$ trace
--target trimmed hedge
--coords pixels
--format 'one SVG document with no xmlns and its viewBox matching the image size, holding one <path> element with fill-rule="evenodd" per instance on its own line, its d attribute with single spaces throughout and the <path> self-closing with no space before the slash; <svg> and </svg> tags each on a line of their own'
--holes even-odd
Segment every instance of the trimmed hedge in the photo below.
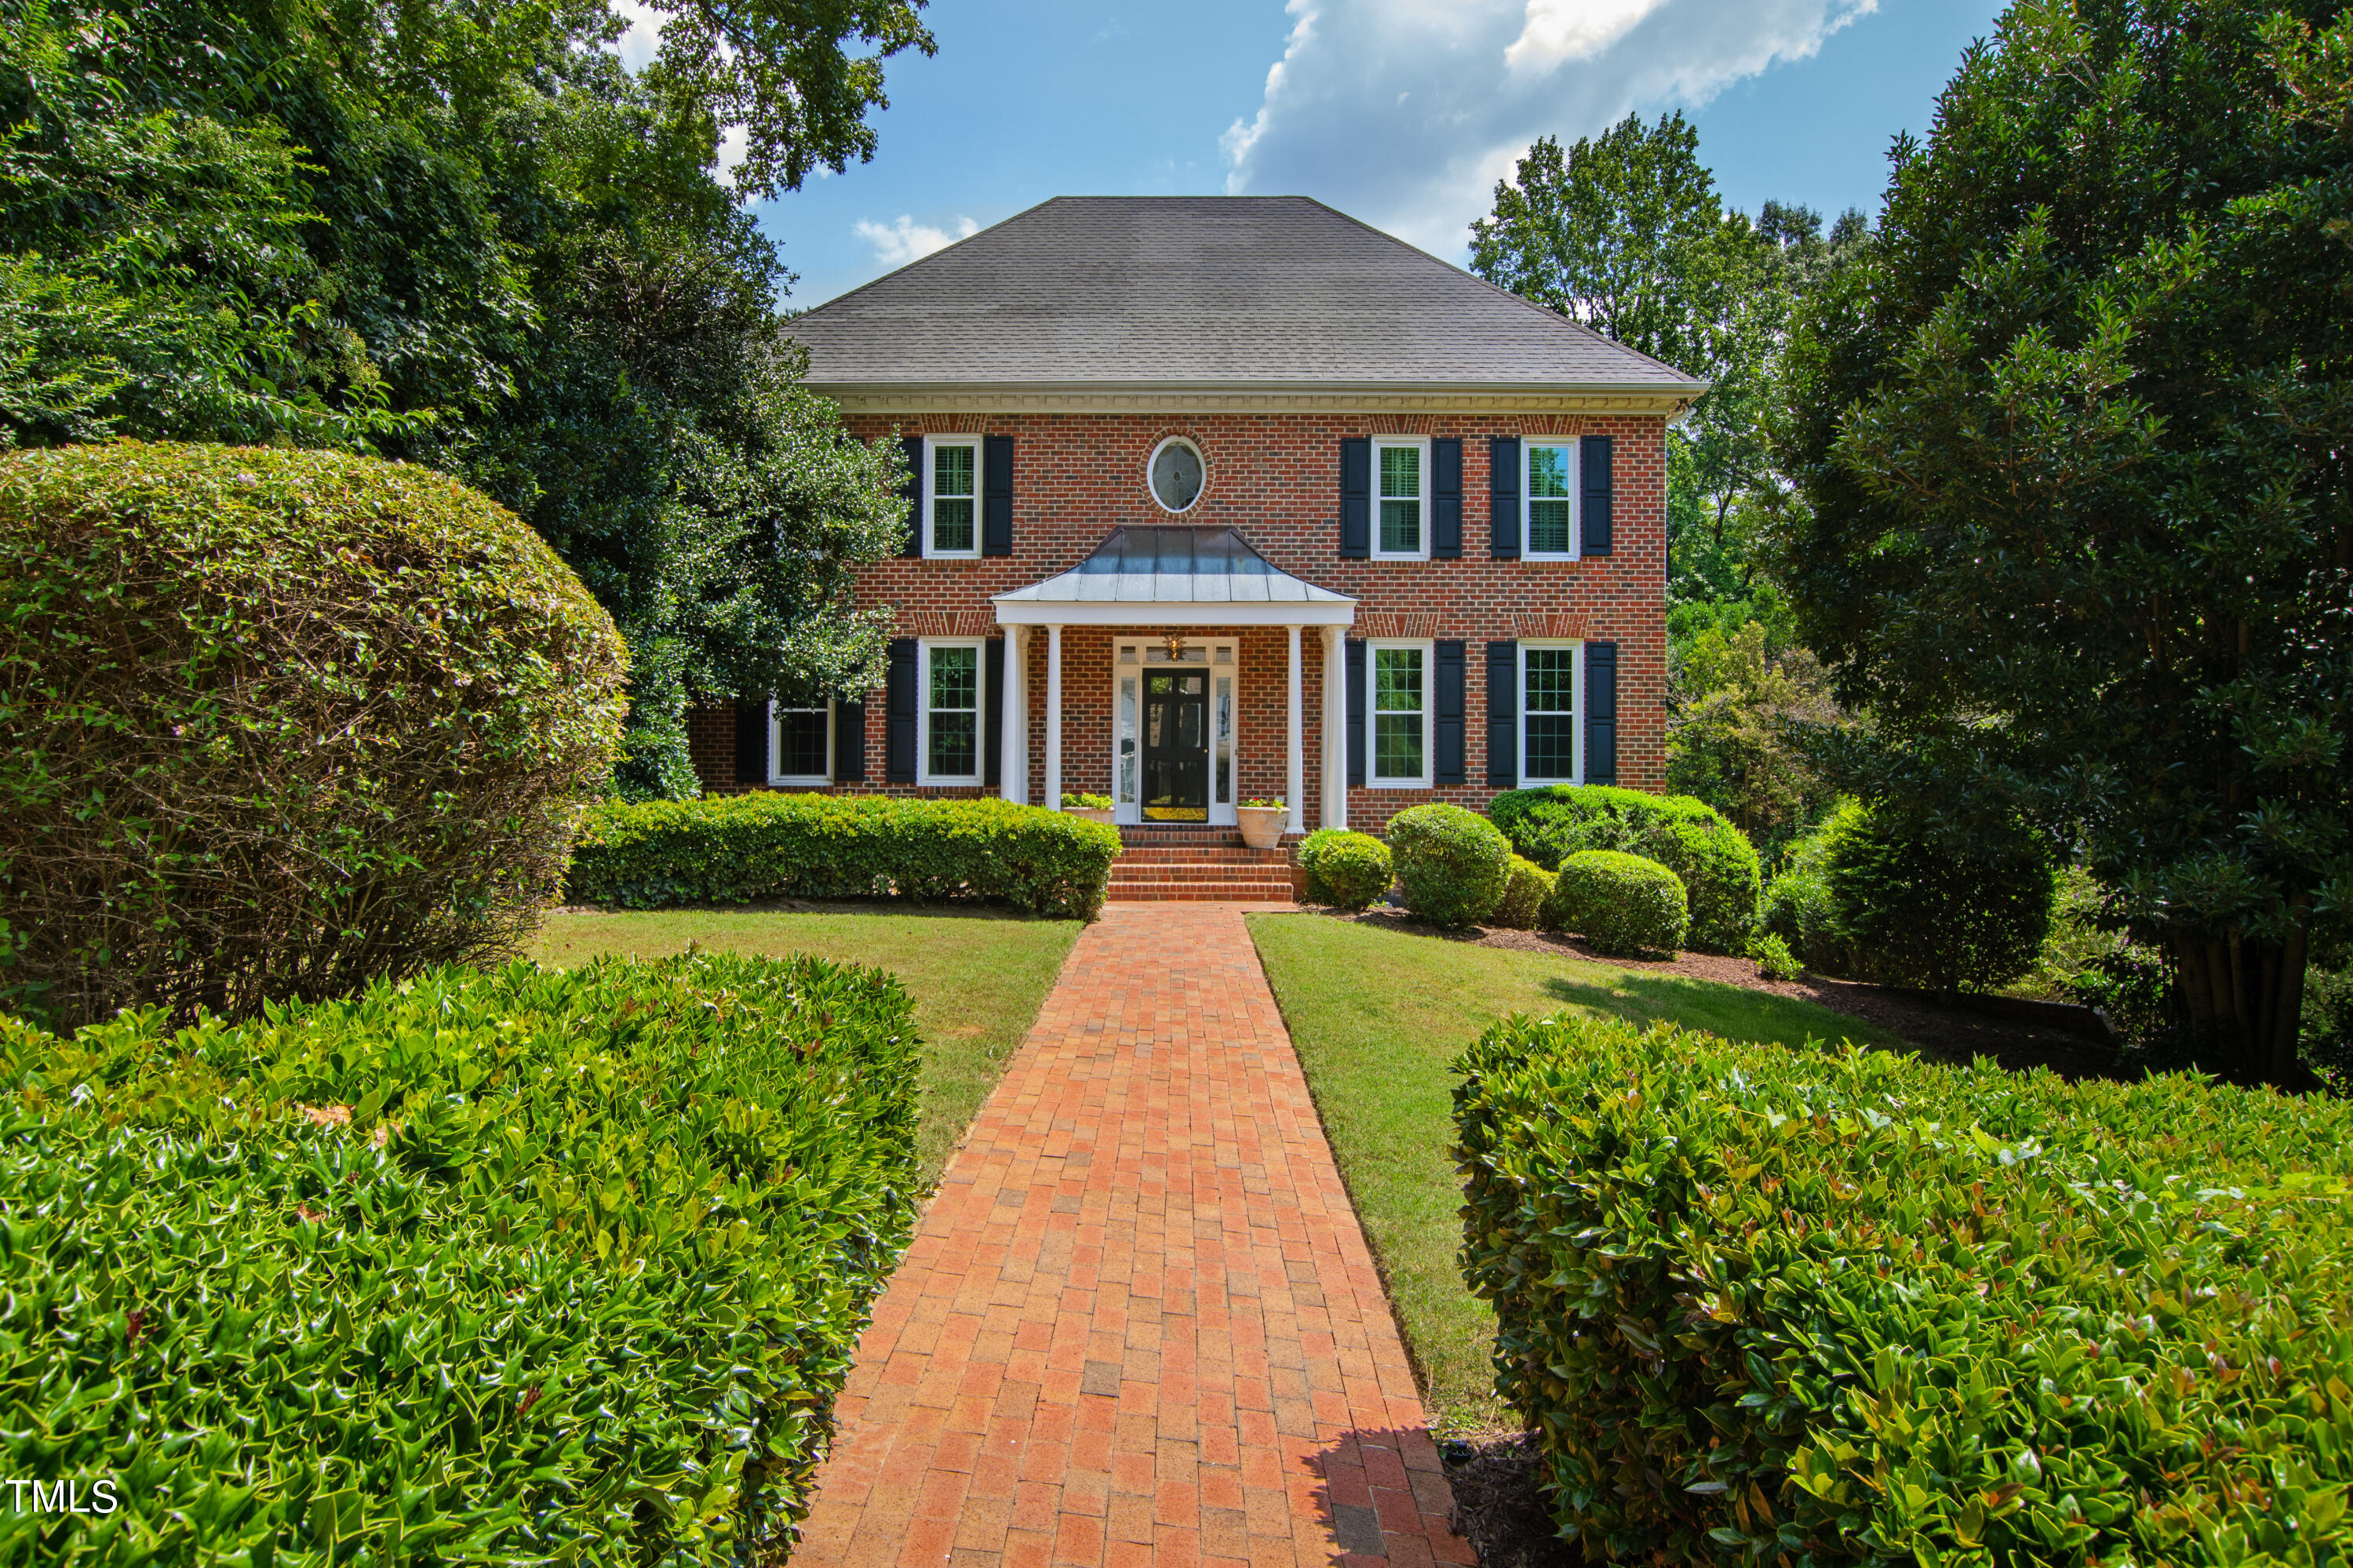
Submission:
<svg viewBox="0 0 2353 1568">
<path fill-rule="evenodd" d="M 610 617 L 570 568 L 520 519 L 460 482 L 427 468 L 332 452 L 120 442 L 0 456 L 0 893 L 17 946 L 8 988 L 61 1028 L 111 1017 L 125 1005 L 249 1016 L 267 1001 L 344 995 L 375 980 L 512 955 L 557 889 L 577 814 L 604 784 L 622 731 L 628 654 Z"/>
<path fill-rule="evenodd" d="M 1388 840 L 1406 908 L 1417 918 L 1442 927 L 1461 927 L 1486 919 L 1504 897 L 1510 875 L 1511 846 L 1491 823 L 1472 812 L 1444 804 L 1430 804 L 1400 811 L 1388 822 Z"/>
<path fill-rule="evenodd" d="M 2353 1477 L 2353 1106 L 2172 1077 L 2124 1084 L 1936 1066 L 1895 1054 L 1783 1048 L 1607 1021 L 1501 1021 L 1456 1064 L 1467 1279 L 1498 1307 L 1497 1386 L 1539 1436 L 1555 1520 L 1595 1559 L 1764 1563 L 2325 1563 L 2353 1551 L 2345 1492 Z"/>
<path fill-rule="evenodd" d="M 1396 878 L 1389 847 L 1372 836 L 1339 828 L 1321 828 L 1304 837 L 1297 850 L 1297 862 L 1305 875 L 1304 900 L 1350 910 L 1362 910 L 1387 895 Z"/>
<path fill-rule="evenodd" d="M 1740 952 L 1757 919 L 1763 881 L 1759 858 L 1746 837 L 1717 810 L 1693 797 L 1653 795 L 1607 785 L 1557 785 L 1503 793 L 1491 801 L 1488 814 L 1521 854 L 1546 869 L 1556 869 L 1567 855 L 1588 849 L 1617 850 L 1653 860 L 1674 871 L 1688 891 L 1692 945 L 1720 952 Z"/>
<path fill-rule="evenodd" d="M 47 1563 L 441 1562 L 736 1563 L 799 1518 L 867 1310 L 908 1237 L 916 1204 L 916 1042 L 907 994 L 885 973 L 819 962 L 705 955 L 648 963 L 606 959 L 574 972 L 443 970 L 345 1002 L 285 1006 L 242 1026 L 208 1016 L 175 1033 L 153 1008 L 62 1038 L 0 1019 L 5 1132 L 0 1140 L 0 1399 L 12 1413 L 10 1472 L 47 1483 L 111 1477 L 124 1506 L 106 1518 L 16 1513 L 12 1538 Z"/>
<path fill-rule="evenodd" d="M 1509 929 L 1528 930 L 1537 926 L 1542 907 L 1554 889 L 1557 877 L 1514 854 L 1510 862 L 1506 889 L 1491 918 L 1491 924 Z"/>
<path fill-rule="evenodd" d="M 1582 935 L 1600 952 L 1630 957 L 1649 952 L 1674 952 L 1681 947 L 1691 923 L 1685 888 L 1672 870 L 1648 858 L 1615 851 L 1586 849 L 1565 858 L 1537 916 L 1546 929 Z"/>
<path fill-rule="evenodd" d="M 605 804 L 589 812 L 577 841 L 565 891 L 572 900 L 638 908 L 794 899 L 902 898 L 923 903 L 965 899 L 999 900 L 1033 912 L 1092 919 L 1099 913 L 1121 837 L 1114 827 L 995 798 L 948 800 L 757 793 L 695 800 Z"/>
</svg>

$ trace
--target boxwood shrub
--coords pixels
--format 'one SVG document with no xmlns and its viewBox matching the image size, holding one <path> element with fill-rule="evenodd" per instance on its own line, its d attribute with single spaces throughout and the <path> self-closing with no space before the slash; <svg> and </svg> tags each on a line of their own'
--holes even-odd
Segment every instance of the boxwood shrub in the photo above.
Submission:
<svg viewBox="0 0 2353 1568">
<path fill-rule="evenodd" d="M 1506 890 L 1490 918 L 1491 924 L 1508 929 L 1528 930 L 1536 927 L 1544 902 L 1551 895 L 1556 881 L 1556 876 L 1516 854 L 1511 858 Z"/>
<path fill-rule="evenodd" d="M 1512 856 L 1510 845 L 1490 822 L 1472 812 L 1449 805 L 1430 804 L 1398 812 L 1388 823 L 1388 841 L 1406 909 L 1417 918 L 1445 928 L 1463 926 L 1486 919 L 1500 902 L 1507 887 Z"/>
<path fill-rule="evenodd" d="M 1092 919 L 1100 910 L 1120 838 L 1114 827 L 995 798 L 937 800 L 872 795 L 830 796 L 765 792 L 688 801 L 610 802 L 589 812 L 577 841 L 565 890 L 575 900 L 642 908 L 772 900 L 894 897 L 926 902 L 965 899 L 999 900 L 1035 912 Z"/>
<path fill-rule="evenodd" d="M 130 1013 L 65 1039 L 2 1019 L 0 1380 L 11 1474 L 48 1483 L 112 1478 L 123 1505 L 108 1518 L 16 1513 L 14 1529 L 38 1534 L 30 1560 L 61 1563 L 395 1562 L 731 1563 L 798 1518 L 867 1308 L 906 1239 L 915 1203 L 915 1041 L 906 994 L 883 973 L 814 961 L 700 956 L 645 963 L 607 959 L 573 973 L 440 971 L 343 1002 L 273 1007 L 259 1020 L 171 1028 L 160 1008 Z"/>
<path fill-rule="evenodd" d="M 1308 835 L 1298 847 L 1297 860 L 1305 876 L 1304 901 L 1352 910 L 1362 910 L 1387 895 L 1396 878 L 1389 848 L 1373 836 L 1339 828 L 1321 828 Z"/>
<path fill-rule="evenodd" d="M 1538 911 L 1538 921 L 1546 929 L 1580 934 L 1602 953 L 1628 956 L 1679 951 L 1691 924 L 1685 889 L 1674 873 L 1656 861 L 1616 851 L 1586 849 L 1565 858 Z"/>
<path fill-rule="evenodd" d="M 2345 1492 L 2353 1477 L 2353 1103 L 2225 1088 L 2189 1076 L 2083 1083 L 1849 1049 L 1788 1049 L 1609 1022 L 1499 1022 L 1456 1064 L 1467 1279 L 1498 1308 L 1497 1387 L 1538 1434 L 1554 1517 L 1593 1559 L 1755 1563 L 2341 1563 L 2353 1543 Z"/>
<path fill-rule="evenodd" d="M 1588 849 L 1618 850 L 1657 861 L 1675 872 L 1688 891 L 1692 945 L 1720 952 L 1740 952 L 1757 913 L 1762 880 L 1759 858 L 1746 837 L 1717 810 L 1693 797 L 1657 795 L 1607 785 L 1557 785 L 1503 793 L 1491 801 L 1488 814 L 1521 854 L 1546 869 L 1556 869 L 1567 855 Z"/>
</svg>

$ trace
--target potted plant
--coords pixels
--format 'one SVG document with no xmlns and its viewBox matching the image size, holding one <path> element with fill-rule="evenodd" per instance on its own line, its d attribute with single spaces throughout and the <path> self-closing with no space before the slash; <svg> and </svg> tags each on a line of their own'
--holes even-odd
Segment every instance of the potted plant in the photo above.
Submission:
<svg viewBox="0 0 2353 1568">
<path fill-rule="evenodd" d="M 1113 823 L 1114 803 L 1106 795 L 1076 792 L 1064 792 L 1061 801 L 1062 808 L 1066 814 L 1086 820 L 1109 825 Z"/>
<path fill-rule="evenodd" d="M 1285 803 L 1280 799 L 1254 799 L 1244 802 L 1238 809 L 1239 823 L 1245 843 L 1250 847 L 1262 849 L 1279 847 L 1287 817 Z"/>
</svg>

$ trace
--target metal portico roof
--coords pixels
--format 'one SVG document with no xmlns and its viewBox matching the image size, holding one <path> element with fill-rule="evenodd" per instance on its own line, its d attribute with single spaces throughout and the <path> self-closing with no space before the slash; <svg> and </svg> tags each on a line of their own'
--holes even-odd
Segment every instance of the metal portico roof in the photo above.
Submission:
<svg viewBox="0 0 2353 1568">
<path fill-rule="evenodd" d="M 1354 621 L 1356 600 L 1305 582 L 1271 565 L 1232 528 L 1208 526 L 1124 526 L 1115 528 L 1091 555 L 1063 573 L 994 597 L 1000 625 L 1160 623 L 1174 620 L 1236 625 L 1347 626 Z"/>
</svg>

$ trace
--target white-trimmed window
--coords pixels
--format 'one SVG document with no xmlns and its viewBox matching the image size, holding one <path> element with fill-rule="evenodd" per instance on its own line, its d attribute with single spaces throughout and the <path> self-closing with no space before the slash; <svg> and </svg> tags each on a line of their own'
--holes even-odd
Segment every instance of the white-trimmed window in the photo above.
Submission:
<svg viewBox="0 0 2353 1568">
<path fill-rule="evenodd" d="M 1523 487 L 1525 560 L 1571 560 L 1578 558 L 1576 513 L 1578 465 L 1577 442 L 1529 440 L 1523 441 Z"/>
<path fill-rule="evenodd" d="M 1429 554 L 1429 511 L 1430 455 L 1428 440 L 1417 437 L 1373 437 L 1371 447 L 1374 487 L 1371 552 L 1376 559 L 1427 559 Z"/>
<path fill-rule="evenodd" d="M 978 639 L 925 640 L 920 646 L 922 687 L 919 717 L 919 783 L 925 785 L 979 784 L 982 767 L 982 710 L 985 660 L 983 643 Z"/>
<path fill-rule="evenodd" d="M 1434 677 L 1434 646 L 1429 641 L 1374 641 L 1366 647 L 1368 783 L 1377 787 L 1430 787 L 1433 742 L 1430 721 Z"/>
<path fill-rule="evenodd" d="M 829 785 L 834 737 L 832 704 L 809 707 L 771 703 L 769 782 L 777 784 L 812 786 Z"/>
<path fill-rule="evenodd" d="M 1577 783 L 1581 775 L 1581 729 L 1577 700 L 1581 645 L 1575 642 L 1522 642 L 1519 646 L 1521 700 L 1520 772 L 1522 786 Z"/>
<path fill-rule="evenodd" d="M 938 559 L 979 556 L 980 501 L 982 444 L 978 437 L 926 437 L 923 512 L 925 527 L 923 554 Z"/>
</svg>

